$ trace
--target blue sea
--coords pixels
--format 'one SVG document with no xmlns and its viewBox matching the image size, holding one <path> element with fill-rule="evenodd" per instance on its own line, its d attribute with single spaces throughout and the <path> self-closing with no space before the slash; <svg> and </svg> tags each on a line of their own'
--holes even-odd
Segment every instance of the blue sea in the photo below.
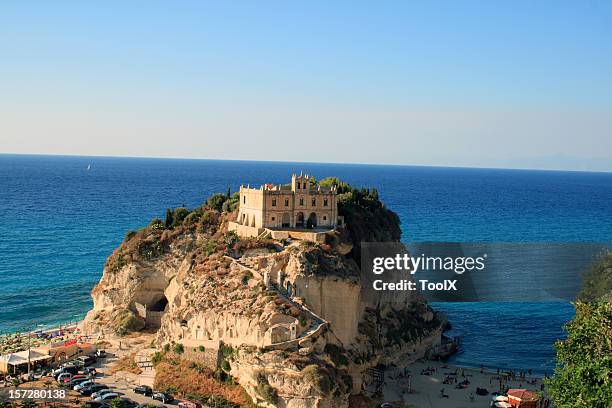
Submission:
<svg viewBox="0 0 612 408">
<path fill-rule="evenodd" d="M 68 322 L 81 318 L 91 306 L 90 291 L 100 278 L 105 260 L 129 230 L 144 226 L 154 217 L 163 217 L 166 208 L 184 205 L 192 207 L 199 205 L 213 192 L 236 191 L 241 183 L 287 182 L 292 172 L 304 171 L 318 178 L 334 175 L 354 185 L 377 187 L 385 204 L 400 215 L 404 241 L 499 242 L 612 242 L 612 173 L 602 173 L 365 165 L 125 158 L 0 155 L 0 331 L 10 331 Z M 554 341 L 563 336 L 562 325 L 573 316 L 573 307 L 567 303 L 441 303 L 435 305 L 448 313 L 455 332 L 462 334 L 462 352 L 453 358 L 454 363 L 469 366 L 505 367 L 550 372 L 554 364 Z"/>
</svg>

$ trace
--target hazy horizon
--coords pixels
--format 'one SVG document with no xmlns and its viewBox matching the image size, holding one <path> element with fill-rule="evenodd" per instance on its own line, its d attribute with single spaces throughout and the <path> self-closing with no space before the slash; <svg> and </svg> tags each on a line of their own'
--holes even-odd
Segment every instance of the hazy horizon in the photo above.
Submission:
<svg viewBox="0 0 612 408">
<path fill-rule="evenodd" d="M 277 2 L 223 4 L 187 1 L 178 6 L 157 2 L 130 2 L 80 3 L 61 2 L 32 4 L 5 3 L 0 6 L 0 147 L 0 153 L 141 157 L 177 157 L 206 159 L 544 169 L 612 172 L 612 3 L 600 1 L 494 4 L 489 2 L 386 3 L 382 4 L 310 2 L 306 4 Z"/>
<path fill-rule="evenodd" d="M 445 165 L 431 164 L 391 163 L 361 162 L 337 162 L 307 161 L 273 160 L 242 159 L 222 158 L 192 157 L 166 156 L 143 156 L 121 155 L 91 155 L 69 154 L 29 153 L 0 152 L 0 157 L 5 156 L 30 156 L 53 157 L 88 158 L 94 160 L 98 158 L 105 159 L 124 159 L 179 160 L 214 161 L 229 162 L 227 161 L 262 163 L 293 163 L 306 165 L 311 164 L 343 165 L 383 166 L 416 167 L 479 169 L 506 170 L 543 171 L 580 172 L 607 173 L 611 173 L 612 170 L 567 169 L 559 168 L 512 167 L 486 166 Z"/>
</svg>

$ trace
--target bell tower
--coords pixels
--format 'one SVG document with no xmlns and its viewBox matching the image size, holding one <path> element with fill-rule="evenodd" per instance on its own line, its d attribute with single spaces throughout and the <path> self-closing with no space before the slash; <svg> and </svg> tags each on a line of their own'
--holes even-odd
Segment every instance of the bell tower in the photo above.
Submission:
<svg viewBox="0 0 612 408">
<path fill-rule="evenodd" d="M 297 192 L 306 193 L 310 190 L 310 175 L 305 175 L 301 172 L 299 176 L 294 174 L 293 173 L 292 178 L 291 187 L 293 192 Z"/>
</svg>

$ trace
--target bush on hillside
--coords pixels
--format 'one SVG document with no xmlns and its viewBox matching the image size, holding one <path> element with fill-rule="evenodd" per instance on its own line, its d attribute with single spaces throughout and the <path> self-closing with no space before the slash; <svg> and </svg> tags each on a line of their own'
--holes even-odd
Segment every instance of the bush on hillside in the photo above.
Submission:
<svg viewBox="0 0 612 408">
<path fill-rule="evenodd" d="M 576 316 L 565 327 L 568 334 L 567 339 L 556 342 L 557 356 L 557 366 L 553 377 L 546 382 L 547 390 L 558 408 L 606 408 L 612 406 L 612 296 L 611 253 L 605 253 L 591 268 L 585 275 L 582 289 L 575 304 Z"/>
</svg>

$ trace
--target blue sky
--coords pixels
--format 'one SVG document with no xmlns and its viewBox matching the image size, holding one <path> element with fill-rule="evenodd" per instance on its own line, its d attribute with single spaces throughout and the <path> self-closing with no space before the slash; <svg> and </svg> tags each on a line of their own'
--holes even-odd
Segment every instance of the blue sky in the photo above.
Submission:
<svg viewBox="0 0 612 408">
<path fill-rule="evenodd" d="M 603 1 L 477 2 L 172 2 L 59 2 L 0 3 L 0 152 L 348 162 L 612 170 L 612 3 Z"/>
</svg>

